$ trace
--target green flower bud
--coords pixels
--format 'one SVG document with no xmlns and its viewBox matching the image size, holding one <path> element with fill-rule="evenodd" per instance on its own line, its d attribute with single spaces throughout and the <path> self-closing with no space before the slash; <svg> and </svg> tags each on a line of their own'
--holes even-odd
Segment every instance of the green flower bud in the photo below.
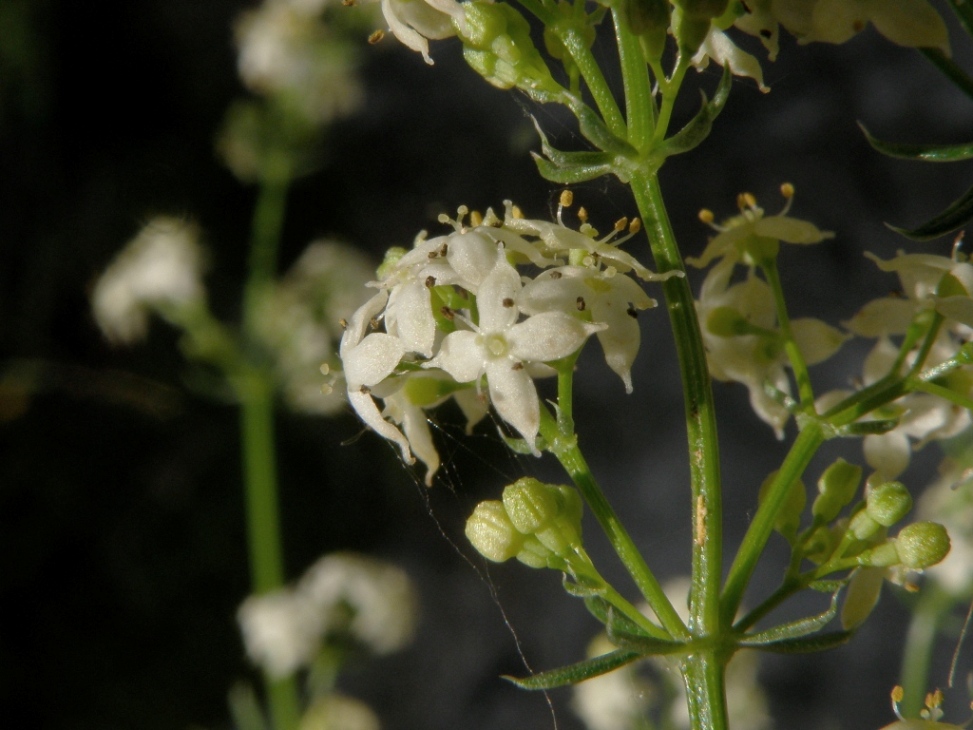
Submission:
<svg viewBox="0 0 973 730">
<path fill-rule="evenodd" d="M 844 507 L 851 502 L 858 488 L 862 473 L 861 467 L 847 462 L 839 458 L 825 470 L 818 482 L 819 495 L 815 500 L 812 506 L 812 515 L 827 523 L 833 521 Z"/>
<path fill-rule="evenodd" d="M 464 23 L 457 29 L 464 46 L 464 57 L 469 65 L 494 86 L 505 89 L 515 87 L 522 89 L 538 101 L 554 101 L 561 97 L 564 90 L 554 79 L 546 63 L 531 39 L 529 25 L 520 13 L 507 3 L 468 2 L 463 4 L 464 12 Z"/>
<path fill-rule="evenodd" d="M 849 524 L 848 530 L 857 540 L 866 541 L 874 537 L 883 527 L 869 515 L 865 509 L 862 509 L 853 516 Z"/>
<path fill-rule="evenodd" d="M 552 485 L 545 484 L 534 478 L 524 477 L 505 488 L 502 497 L 503 503 L 510 520 L 518 531 L 526 535 L 533 534 L 553 521 L 561 513 L 561 504 L 557 488 Z"/>
<path fill-rule="evenodd" d="M 802 513 L 806 504 L 806 488 L 802 481 L 796 480 L 790 486 L 786 499 L 779 512 L 773 528 L 792 543 L 795 541 L 800 525 Z M 763 500 L 777 473 L 776 471 L 770 474 L 761 486 L 759 499 Z"/>
<path fill-rule="evenodd" d="M 561 516 L 554 520 L 551 525 L 537 532 L 536 536 L 539 541 L 554 553 L 560 556 L 565 556 L 575 547 L 580 546 L 581 542 L 580 529 L 580 524 L 576 524 L 566 516 Z"/>
<path fill-rule="evenodd" d="M 906 567 L 915 570 L 922 570 L 936 564 L 945 558 L 950 549 L 950 539 L 946 530 L 941 524 L 930 522 L 917 522 L 904 527 L 895 538 L 894 543 L 902 564 Z"/>
<path fill-rule="evenodd" d="M 676 10 L 673 16 L 673 33 L 677 40 L 680 52 L 695 55 L 709 31 L 712 20 L 722 15 L 727 10 L 728 0 L 673 0 Z"/>
<path fill-rule="evenodd" d="M 391 247 L 386 252 L 382 261 L 377 270 L 377 278 L 381 280 L 387 277 L 398 262 L 407 252 L 406 248 L 398 247 Z"/>
<path fill-rule="evenodd" d="M 549 567 L 554 554 L 534 536 L 525 536 L 522 547 L 516 555 L 517 560 L 531 568 L 544 568 Z"/>
<path fill-rule="evenodd" d="M 886 482 L 871 490 L 866 498 L 866 511 L 869 516 L 881 525 L 888 527 L 898 522 L 908 513 L 912 506 L 912 499 L 907 489 L 899 482 Z"/>
<path fill-rule="evenodd" d="M 671 11 L 669 0 L 623 0 L 623 10 L 632 32 L 639 37 L 640 42 L 647 60 L 660 59 L 664 49 L 669 28 Z"/>
<path fill-rule="evenodd" d="M 481 555 L 494 562 L 503 562 L 518 555 L 524 544 L 525 538 L 512 524 L 502 502 L 494 500 L 479 503 L 465 525 L 465 536 Z"/>
<path fill-rule="evenodd" d="M 899 565 L 901 560 L 896 547 L 893 541 L 889 541 L 863 552 L 858 557 L 859 564 L 863 566 L 884 568 Z"/>
<path fill-rule="evenodd" d="M 721 16 L 726 11 L 729 0 L 673 0 L 673 3 L 685 14 L 689 17 L 699 18 L 707 20 Z"/>
</svg>

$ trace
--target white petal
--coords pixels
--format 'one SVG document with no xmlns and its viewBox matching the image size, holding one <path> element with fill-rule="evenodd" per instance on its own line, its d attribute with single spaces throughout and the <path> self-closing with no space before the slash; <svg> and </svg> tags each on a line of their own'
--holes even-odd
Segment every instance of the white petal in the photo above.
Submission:
<svg viewBox="0 0 973 730">
<path fill-rule="evenodd" d="M 904 334 L 908 328 L 917 311 L 916 302 L 907 299 L 887 297 L 868 302 L 862 308 L 851 320 L 842 324 L 853 333 L 866 337 L 878 337 L 884 335 Z"/>
<path fill-rule="evenodd" d="M 482 420 L 488 412 L 489 408 L 488 400 L 482 393 L 478 393 L 475 389 L 470 388 L 458 391 L 454 394 L 454 398 L 467 420 L 465 431 L 467 435 L 471 434 L 474 426 Z"/>
<path fill-rule="evenodd" d="M 973 326 L 973 298 L 966 296 L 953 296 L 936 299 L 936 310 L 948 319 L 964 324 L 968 326 Z"/>
<path fill-rule="evenodd" d="M 623 381 L 627 393 L 631 394 L 633 390 L 630 370 L 638 351 L 640 344 L 640 329 L 636 319 L 625 313 L 614 317 L 604 318 L 595 313 L 597 317 L 609 325 L 608 329 L 601 331 L 597 335 L 605 356 L 606 363 Z"/>
<path fill-rule="evenodd" d="M 434 476 L 440 466 L 440 458 L 432 438 L 425 412 L 415 404 L 408 403 L 403 410 L 401 422 L 412 451 L 427 467 L 424 481 L 427 487 L 432 485 Z"/>
<path fill-rule="evenodd" d="M 386 309 L 386 331 L 400 339 L 406 351 L 418 353 L 425 357 L 431 357 L 436 331 L 436 324 L 431 308 L 429 288 L 423 282 L 415 281 L 395 286 L 391 291 Z"/>
<path fill-rule="evenodd" d="M 863 381 L 866 386 L 875 382 L 888 375 L 898 355 L 898 349 L 887 337 L 882 337 L 868 354 L 863 364 Z"/>
<path fill-rule="evenodd" d="M 784 242 L 798 244 L 807 244 L 816 243 L 834 237 L 834 233 L 821 231 L 809 222 L 784 216 L 770 216 L 757 221 L 754 225 L 754 232 L 758 235 L 773 238 Z"/>
<path fill-rule="evenodd" d="M 792 329 L 795 340 L 807 364 L 812 365 L 822 362 L 830 357 L 838 350 L 848 337 L 836 329 L 817 319 L 811 318 L 801 318 L 792 321 Z"/>
<path fill-rule="evenodd" d="M 367 301 L 354 313 L 347 323 L 339 348 L 340 357 L 344 359 L 346 353 L 360 343 L 371 321 L 382 312 L 388 299 L 388 292 L 383 290 Z"/>
<path fill-rule="evenodd" d="M 486 369 L 491 402 L 501 418 L 515 428 L 523 437 L 531 448 L 536 452 L 535 442 L 539 428 L 540 417 L 538 396 L 533 381 L 522 367 L 517 367 L 515 363 L 506 358 L 488 363 Z"/>
<path fill-rule="evenodd" d="M 863 446 L 866 462 L 886 479 L 890 481 L 907 469 L 911 456 L 911 449 L 907 436 L 897 429 L 895 429 L 887 433 L 878 435 L 868 435 L 864 438 Z"/>
<path fill-rule="evenodd" d="M 477 379 L 483 372 L 486 356 L 479 342 L 479 334 L 467 331 L 456 331 L 449 334 L 444 338 L 438 354 L 423 367 L 437 367 L 445 371 L 458 382 L 471 382 Z"/>
<path fill-rule="evenodd" d="M 396 338 L 384 333 L 372 333 L 367 336 L 355 347 L 343 356 L 344 373 L 350 389 L 362 385 L 371 386 L 380 382 L 390 375 L 403 357 L 405 350 L 401 342 Z"/>
<path fill-rule="evenodd" d="M 447 259 L 457 274 L 472 285 L 474 293 L 486 277 L 497 265 L 499 254 L 498 246 L 496 242 L 484 234 L 473 231 L 471 232 L 454 234 L 448 238 L 448 246 Z"/>
<path fill-rule="evenodd" d="M 511 356 L 519 360 L 543 362 L 548 362 L 565 357 L 580 348 L 589 335 L 604 329 L 608 326 L 602 323 L 588 323 L 561 312 L 549 312 L 533 316 L 509 329 L 508 336 Z"/>
<path fill-rule="evenodd" d="M 479 328 L 484 334 L 504 331 L 516 322 L 519 312 L 516 302 L 522 285 L 518 271 L 502 260 L 483 281 L 477 296 L 477 304 L 479 312 Z"/>
<path fill-rule="evenodd" d="M 383 418 L 375 402 L 369 394 L 358 390 L 349 390 L 348 395 L 349 401 L 364 423 L 380 435 L 398 445 L 401 451 L 402 458 L 405 462 L 410 464 L 414 463 L 414 458 L 411 453 L 409 443 L 403 434 L 392 424 Z"/>
</svg>

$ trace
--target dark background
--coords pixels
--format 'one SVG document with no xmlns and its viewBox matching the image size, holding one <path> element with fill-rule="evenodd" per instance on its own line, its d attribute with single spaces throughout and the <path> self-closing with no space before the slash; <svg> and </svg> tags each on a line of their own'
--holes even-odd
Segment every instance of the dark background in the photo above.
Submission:
<svg viewBox="0 0 973 730">
<path fill-rule="evenodd" d="M 209 291 L 215 310 L 231 320 L 237 313 L 254 191 L 236 181 L 214 156 L 213 140 L 227 105 L 244 93 L 236 75 L 230 22 L 248 4 L 239 0 L 92 1 L 0 0 L 0 541 L 0 709 L 38 729 L 228 727 L 225 694 L 248 670 L 233 616 L 248 587 L 235 410 L 188 390 L 175 332 L 156 322 L 146 343 L 129 349 L 108 347 L 89 316 L 89 287 L 114 254 L 155 213 L 167 213 L 198 220 L 213 256 Z M 510 688 L 497 675 L 535 669 L 577 660 L 598 626 L 558 587 L 558 576 L 512 564 L 488 570 L 460 541 L 463 520 L 475 504 L 536 465 L 508 457 L 489 426 L 469 441 L 445 415 L 441 438 L 450 458 L 441 483 L 429 493 L 400 467 L 393 451 L 349 415 L 327 420 L 282 413 L 278 422 L 287 573 L 295 578 L 323 552 L 352 548 L 393 560 L 410 571 L 422 594 L 420 634 L 412 649 L 348 671 L 343 687 L 372 704 L 388 728 L 554 728 L 546 698 Z M 781 181 L 797 186 L 794 213 L 838 233 L 834 242 L 782 253 L 783 279 L 794 312 L 838 322 L 896 284 L 861 257 L 865 249 L 887 256 L 907 243 L 882 226 L 883 221 L 914 225 L 939 211 L 969 186 L 970 165 L 924 165 L 886 160 L 869 149 L 854 123 L 861 119 L 880 138 L 958 142 L 972 137 L 973 106 L 916 53 L 895 47 L 869 30 L 843 47 L 799 47 L 786 38 L 779 62 L 766 68 L 769 96 L 740 80 L 710 140 L 663 171 L 674 224 L 688 254 L 699 253 L 708 233 L 694 217 L 701 206 L 731 215 L 737 192 L 750 189 L 773 212 Z M 378 255 L 390 245 L 408 245 L 415 233 L 461 203 L 482 209 L 512 197 L 531 217 L 549 216 L 558 191 L 537 176 L 526 152 L 538 147 L 528 114 L 534 112 L 562 148 L 581 144 L 561 115 L 486 86 L 465 67 L 455 41 L 436 44 L 431 68 L 390 39 L 366 53 L 367 102 L 361 113 L 333 127 L 323 170 L 293 186 L 282 256 L 284 267 L 317 235 L 334 235 Z M 578 397 L 580 431 L 593 467 L 663 580 L 688 570 L 689 522 L 677 376 L 664 314 L 644 315 L 645 334 L 632 397 L 592 353 Z M 885 725 L 908 613 L 890 591 L 852 645 L 825 656 L 769 658 L 762 674 L 778 727 L 857 730 Z M 719 384 L 729 548 L 743 535 L 760 480 L 779 463 L 785 449 L 750 412 L 744 387 Z M 602 227 L 635 209 L 622 187 L 604 179 L 576 187 L 576 198 Z M 846 384 L 858 371 L 867 342 L 818 375 L 818 389 Z M 562 691 L 551 694 L 559 729 L 579 728 Z M 623 578 L 590 524 L 591 551 L 610 577 Z M 839 454 L 858 459 L 858 444 L 828 445 L 811 475 Z M 762 591 L 770 590 L 785 555 L 777 542 Z M 913 484 L 924 485 L 937 457 L 928 448 Z M 933 681 L 943 682 L 952 643 L 945 642 Z M 718 72 L 710 70 L 701 82 L 712 89 Z M 968 47 L 956 58 L 973 69 Z M 946 254 L 947 241 L 924 248 Z"/>
</svg>

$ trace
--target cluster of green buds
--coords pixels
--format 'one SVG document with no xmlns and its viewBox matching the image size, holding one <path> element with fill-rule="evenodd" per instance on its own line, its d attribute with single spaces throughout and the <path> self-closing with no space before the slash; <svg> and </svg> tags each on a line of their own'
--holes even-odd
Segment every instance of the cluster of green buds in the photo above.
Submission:
<svg viewBox="0 0 973 730">
<path fill-rule="evenodd" d="M 793 552 L 792 568 L 795 574 L 806 559 L 818 567 L 801 575 L 814 581 L 841 571 L 852 570 L 851 583 L 842 616 L 846 628 L 857 626 L 870 612 L 877 602 L 882 584 L 886 578 L 902 584 L 906 573 L 925 570 L 944 559 L 951 547 L 947 530 L 937 522 L 917 521 L 902 527 L 894 537 L 889 537 L 888 530 L 902 521 L 912 508 L 913 500 L 905 486 L 899 481 L 883 481 L 866 486 L 864 498 L 855 503 L 846 516 L 839 516 L 855 499 L 862 476 L 862 468 L 839 459 L 825 469 L 818 481 L 818 493 L 811 507 L 812 522 L 804 531 L 799 531 L 806 500 L 805 486 L 799 481 L 794 481 L 774 526 L 791 544 Z"/>
<path fill-rule="evenodd" d="M 479 503 L 466 523 L 465 534 L 476 550 L 490 561 L 501 562 L 514 558 L 534 569 L 547 567 L 562 570 L 582 556 L 581 531 L 582 501 L 576 490 L 569 486 L 548 484 L 530 477 L 524 477 L 505 488 L 501 500 L 490 500 Z"/>
</svg>

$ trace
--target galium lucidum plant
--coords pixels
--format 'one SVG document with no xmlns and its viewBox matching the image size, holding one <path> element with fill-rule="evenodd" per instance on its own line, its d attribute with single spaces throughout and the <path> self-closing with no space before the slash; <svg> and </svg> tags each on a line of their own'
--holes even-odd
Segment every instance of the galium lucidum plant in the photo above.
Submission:
<svg viewBox="0 0 973 730">
<path fill-rule="evenodd" d="M 484 558 L 561 571 L 565 587 L 604 625 L 613 649 L 596 657 L 512 681 L 528 689 L 547 689 L 584 680 L 651 656 L 668 656 L 682 674 L 693 729 L 726 729 L 725 667 L 736 652 L 747 650 L 794 653 L 823 650 L 847 642 L 871 611 L 886 580 L 915 589 L 914 575 L 940 562 L 951 548 L 947 530 L 935 521 L 908 521 L 913 499 L 900 478 L 914 450 L 968 431 L 973 400 L 973 268 L 958 247 L 953 255 L 902 253 L 889 260 L 874 259 L 882 272 L 898 276 L 904 296 L 867 302 L 848 322 L 833 324 L 790 316 L 777 265 L 782 244 L 811 248 L 839 235 L 790 215 L 794 186 L 782 185 L 783 209 L 768 215 L 749 192 L 739 194 L 737 214 L 719 223 L 707 209 L 699 217 L 716 231 L 700 257 L 687 262 L 706 271 L 696 294 L 669 221 L 658 174 L 667 161 L 704 143 L 739 75 L 766 91 L 760 61 L 737 44 L 746 33 L 757 38 L 773 61 L 783 29 L 802 42 L 844 43 L 870 23 L 893 43 L 917 48 L 959 85 L 965 75 L 951 60 L 947 26 L 926 0 L 606 0 L 601 2 L 385 0 L 380 4 L 392 34 L 432 64 L 432 41 L 455 36 L 470 67 L 494 87 L 519 90 L 537 104 L 561 104 L 572 113 L 588 149 L 567 151 L 554 148 L 539 125 L 540 152 L 533 155 L 541 176 L 563 188 L 555 222 L 533 219 L 506 201 L 502 214 L 461 209 L 442 235 L 419 234 L 410 249 L 391 249 L 371 285 L 375 293 L 346 323 L 340 349 L 348 400 L 369 427 L 395 445 L 406 463 L 422 461 L 430 487 L 441 464 L 428 414 L 453 398 L 473 429 L 492 408 L 513 451 L 558 459 L 572 485 L 548 484 L 526 476 L 475 508 L 465 534 Z M 668 313 L 682 376 L 690 478 L 686 489 L 692 571 L 688 616 L 680 616 L 587 465 L 573 415 L 572 394 L 579 352 L 594 338 L 628 393 L 643 321 L 658 327 L 657 298 Z M 720 466 L 712 379 L 743 383 L 756 413 L 781 439 L 796 431 L 785 460 L 765 480 L 745 538 L 725 566 Z M 579 209 L 580 228 L 565 225 L 562 213 L 575 202 L 569 186 L 606 175 L 629 186 L 637 209 L 603 236 Z M 605 580 L 583 548 L 581 506 L 591 511 L 633 580 L 646 611 Z M 821 393 L 809 367 L 829 359 L 853 336 L 876 340 L 854 388 Z M 742 601 L 758 562 L 775 530 L 788 542 L 792 556 L 777 589 L 743 612 Z M 688 71 L 722 65 L 723 76 L 692 118 L 677 128 L 672 115 Z M 864 466 L 837 459 L 818 474 L 807 473 L 810 462 L 827 442 L 841 438 L 862 438 Z M 785 601 L 809 589 L 830 596 L 826 611 L 778 624 L 771 615 Z M 924 238 L 958 229 L 973 217 L 973 208 L 964 197 L 922 230 Z M 597 34 L 615 41 L 622 92 L 617 98 L 592 47 Z M 972 11 L 959 0 L 951 3 L 967 31 L 973 31 Z M 922 153 L 871 140 L 875 147 L 922 160 Z M 538 380 L 557 379 L 550 402 L 538 395 Z M 957 147 L 942 159 L 963 159 Z"/>
</svg>

